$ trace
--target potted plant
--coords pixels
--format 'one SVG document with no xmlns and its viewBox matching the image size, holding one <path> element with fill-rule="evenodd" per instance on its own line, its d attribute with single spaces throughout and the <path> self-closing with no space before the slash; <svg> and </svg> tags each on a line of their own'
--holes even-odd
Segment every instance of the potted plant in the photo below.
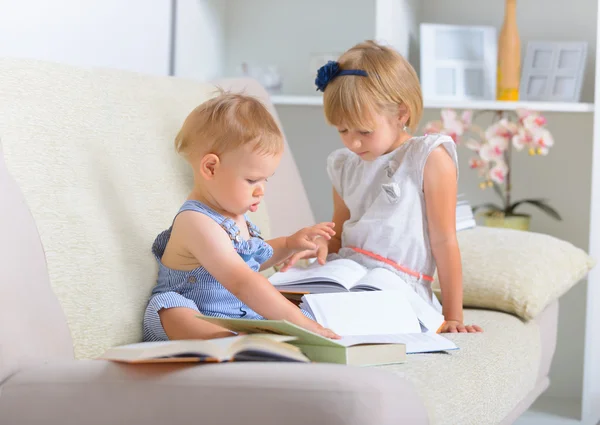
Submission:
<svg viewBox="0 0 600 425">
<path fill-rule="evenodd" d="M 441 120 L 429 122 L 425 125 L 424 133 L 441 133 L 449 135 L 457 143 L 462 143 L 476 154 L 469 160 L 470 168 L 477 171 L 481 180 L 480 189 L 493 188 L 500 199 L 500 204 L 488 203 L 473 207 L 474 212 L 480 209 L 484 211 L 484 225 L 495 227 L 506 227 L 524 230 L 529 230 L 530 216 L 519 211 L 521 206 L 527 204 L 534 206 L 557 220 L 561 220 L 560 214 L 543 199 L 524 199 L 514 200 L 511 195 L 511 175 L 512 155 L 515 150 L 528 152 L 532 156 L 546 156 L 554 143 L 552 135 L 545 126 L 547 120 L 539 113 L 527 110 L 518 110 L 514 112 L 491 111 L 494 115 L 494 122 L 485 130 L 473 124 L 473 111 L 467 110 L 459 115 L 455 110 L 447 109 L 441 112 Z"/>
</svg>

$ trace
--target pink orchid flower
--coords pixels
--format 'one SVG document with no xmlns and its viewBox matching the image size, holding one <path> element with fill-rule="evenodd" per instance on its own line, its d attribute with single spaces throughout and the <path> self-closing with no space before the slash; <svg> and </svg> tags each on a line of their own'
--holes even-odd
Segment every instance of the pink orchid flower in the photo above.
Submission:
<svg viewBox="0 0 600 425">
<path fill-rule="evenodd" d="M 535 147 L 538 155 L 547 155 L 550 147 L 554 145 L 554 141 L 552 135 L 547 129 L 543 128 L 539 128 L 531 132 L 532 134 L 533 144 Z"/>
<path fill-rule="evenodd" d="M 442 132 L 447 135 L 451 137 L 458 144 L 459 139 L 466 131 L 471 124 L 472 115 L 472 111 L 465 111 L 460 118 L 455 110 L 446 109 L 441 111 L 443 131 Z"/>
<path fill-rule="evenodd" d="M 519 151 L 520 151 L 531 146 L 533 142 L 533 137 L 530 131 L 529 131 L 523 127 L 519 129 L 518 133 L 513 136 L 512 141 L 513 146 Z"/>
<path fill-rule="evenodd" d="M 472 169 L 478 169 L 484 166 L 484 161 L 478 158 L 473 157 L 469 159 L 469 167 Z"/>
<path fill-rule="evenodd" d="M 518 110 L 517 113 L 520 122 L 522 126 L 530 130 L 544 126 L 547 122 L 546 118 L 542 116 L 536 112 L 524 110 Z"/>
<path fill-rule="evenodd" d="M 489 174 L 489 179 L 498 184 L 502 184 L 505 182 L 508 171 L 508 167 L 504 161 L 499 161 L 490 169 Z"/>
<path fill-rule="evenodd" d="M 511 152 L 509 148 L 513 145 L 518 152 L 526 148 L 531 155 L 548 155 L 550 147 L 554 146 L 554 140 L 551 134 L 545 127 L 547 123 L 546 118 L 536 112 L 522 109 L 517 111 L 517 119 L 502 118 L 498 119 L 488 127 L 483 129 L 473 124 L 473 111 L 467 110 L 460 114 L 454 110 L 446 109 L 441 112 L 441 120 L 428 122 L 425 127 L 425 133 L 439 133 L 448 135 L 457 143 L 464 138 L 463 145 L 475 153 L 469 160 L 469 167 L 477 172 L 480 178 L 484 180 L 480 186 L 484 188 L 491 186 L 492 182 L 500 186 L 508 193 L 511 189 L 506 186 L 507 178 L 511 164 Z"/>
<path fill-rule="evenodd" d="M 512 138 L 514 134 L 518 131 L 518 126 L 514 123 L 504 118 L 491 125 L 487 128 L 485 132 L 485 136 L 487 139 L 491 139 L 495 137 L 502 137 L 508 140 Z"/>
<path fill-rule="evenodd" d="M 489 175 L 488 177 L 489 169 L 489 163 L 485 162 L 479 158 L 473 157 L 469 159 L 469 164 L 470 168 L 477 171 L 478 175 L 480 178 L 484 178 L 489 181 Z"/>
<path fill-rule="evenodd" d="M 430 134 L 441 133 L 443 129 L 443 126 L 441 121 L 430 121 L 425 124 L 423 131 L 425 135 Z"/>
<path fill-rule="evenodd" d="M 501 136 L 495 136 L 488 140 L 487 143 L 482 144 L 479 150 L 479 155 L 483 161 L 490 162 L 492 161 L 497 162 L 503 160 L 505 152 L 508 146 L 508 141 L 505 137 Z"/>
<path fill-rule="evenodd" d="M 471 138 L 465 142 L 465 146 L 469 149 L 478 153 L 482 145 L 482 143 L 475 139 Z"/>
</svg>

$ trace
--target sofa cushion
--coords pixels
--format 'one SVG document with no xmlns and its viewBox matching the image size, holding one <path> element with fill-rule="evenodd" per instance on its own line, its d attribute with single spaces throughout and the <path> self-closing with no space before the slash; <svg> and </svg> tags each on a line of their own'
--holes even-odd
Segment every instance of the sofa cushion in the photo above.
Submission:
<svg viewBox="0 0 600 425">
<path fill-rule="evenodd" d="M 305 425 L 309 424 L 346 425 L 395 425 L 400 424 L 427 425 L 427 414 L 411 383 L 385 372 L 335 365 L 284 363 L 265 363 L 245 362 L 215 365 L 185 366 L 172 364 L 154 365 L 124 365 L 103 361 L 82 360 L 77 362 L 40 365 L 12 376 L 2 388 L 3 392 L 0 398 L 0 423 L 8 425 L 26 424 L 95 425 L 116 424 L 139 425 L 168 424 L 192 424 L 229 425 L 233 424 L 266 425 Z"/>
<path fill-rule="evenodd" d="M 410 355 L 407 363 L 379 367 L 385 370 L 394 372 L 413 383 L 424 402 L 432 425 L 497 425 L 541 382 L 546 381 L 546 376 L 555 346 L 558 306 L 554 303 L 535 320 L 525 322 L 513 315 L 495 311 L 465 309 L 465 321 L 481 325 L 485 332 L 477 334 L 444 334 L 461 349 L 446 353 Z M 553 338 L 544 341 L 542 325 Z"/>
<path fill-rule="evenodd" d="M 73 357 L 72 342 L 64 314 L 50 287 L 44 253 L 35 224 L 16 183 L 8 173 L 3 159 L 2 144 L 0 139 L 0 236 L 0 298 L 2 305 L 0 312 L 0 377 L 0 387 L 5 380 L 19 370 L 30 365 L 58 359 L 68 359 Z"/>
<path fill-rule="evenodd" d="M 548 235 L 508 229 L 479 227 L 459 232 L 458 236 L 462 259 L 463 275 L 464 306 L 469 307 L 494 309 L 514 314 L 526 320 L 534 318 L 552 302 L 556 300 L 587 275 L 596 262 L 586 252 L 570 243 Z M 441 300 L 439 281 L 436 274 L 434 290 Z"/>
</svg>

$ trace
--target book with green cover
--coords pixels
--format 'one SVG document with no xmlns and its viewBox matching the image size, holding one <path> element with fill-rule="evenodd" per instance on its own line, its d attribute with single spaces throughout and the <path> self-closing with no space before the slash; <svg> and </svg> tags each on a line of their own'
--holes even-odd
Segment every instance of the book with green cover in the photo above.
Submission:
<svg viewBox="0 0 600 425">
<path fill-rule="evenodd" d="M 218 318 L 203 316 L 197 316 L 198 318 L 218 325 L 236 332 L 247 333 L 262 333 L 293 336 L 297 339 L 288 342 L 298 347 L 311 361 L 318 362 L 332 363 L 359 366 L 367 366 L 398 363 L 406 362 L 406 344 L 382 337 L 367 336 L 363 337 L 345 337 L 340 340 L 335 340 L 324 337 L 286 321 L 272 320 L 258 320 Z"/>
</svg>

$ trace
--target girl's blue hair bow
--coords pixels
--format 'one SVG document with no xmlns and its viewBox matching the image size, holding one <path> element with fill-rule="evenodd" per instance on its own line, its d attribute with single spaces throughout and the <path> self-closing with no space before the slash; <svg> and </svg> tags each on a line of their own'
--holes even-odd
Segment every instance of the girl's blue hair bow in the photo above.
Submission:
<svg viewBox="0 0 600 425">
<path fill-rule="evenodd" d="M 352 75 L 368 77 L 367 71 L 354 69 L 348 70 L 340 70 L 339 63 L 335 61 L 329 61 L 319 69 L 315 81 L 318 90 L 323 92 L 330 81 L 339 76 L 346 75 Z"/>
</svg>

